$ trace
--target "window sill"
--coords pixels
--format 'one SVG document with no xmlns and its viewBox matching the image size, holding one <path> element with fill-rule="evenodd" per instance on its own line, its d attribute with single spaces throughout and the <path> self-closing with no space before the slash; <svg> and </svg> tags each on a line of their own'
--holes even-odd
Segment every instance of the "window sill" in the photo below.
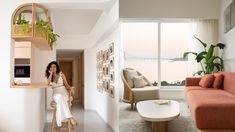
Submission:
<svg viewBox="0 0 235 132">
<path fill-rule="evenodd" d="M 184 91 L 184 87 L 185 89 L 184 85 L 183 87 L 175 88 L 176 87 L 172 88 L 160 87 L 160 91 Z"/>
</svg>

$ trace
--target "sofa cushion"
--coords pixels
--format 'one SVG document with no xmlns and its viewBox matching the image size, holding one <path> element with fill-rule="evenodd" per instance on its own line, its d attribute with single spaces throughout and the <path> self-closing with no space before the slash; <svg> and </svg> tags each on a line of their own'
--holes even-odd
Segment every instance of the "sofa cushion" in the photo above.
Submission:
<svg viewBox="0 0 235 132">
<path fill-rule="evenodd" d="M 201 79 L 201 77 L 187 77 L 185 81 L 185 86 L 199 86 L 199 83 Z"/>
<path fill-rule="evenodd" d="M 199 83 L 199 86 L 206 88 L 208 88 L 212 86 L 214 80 L 214 76 L 210 74 L 206 75 L 204 75 L 201 79 Z"/>
<path fill-rule="evenodd" d="M 223 75 L 224 75 L 223 88 L 224 90 L 229 92 L 230 93 L 234 94 L 235 96 L 235 73 L 233 72 L 224 72 Z"/>
<path fill-rule="evenodd" d="M 138 74 L 136 70 L 129 69 L 125 69 L 124 71 L 124 75 L 127 82 L 129 86 L 133 88 L 134 86 L 133 78 L 136 76 L 138 76 Z"/>
<path fill-rule="evenodd" d="M 193 90 L 189 92 L 186 92 L 187 96 L 186 96 L 189 107 L 192 114 L 192 117 L 196 124 L 197 128 L 202 129 L 235 129 L 235 122 L 234 124 L 235 118 L 235 96 L 232 94 L 223 90 L 218 89 L 212 90 L 207 89 L 209 90 Z"/>
<path fill-rule="evenodd" d="M 223 74 L 217 73 L 215 74 L 214 75 L 215 78 L 213 84 L 213 88 L 220 89 L 221 89 L 223 81 Z"/>
<path fill-rule="evenodd" d="M 135 76 L 133 79 L 135 89 L 136 88 L 142 88 L 148 84 L 146 83 L 143 76 Z"/>
</svg>

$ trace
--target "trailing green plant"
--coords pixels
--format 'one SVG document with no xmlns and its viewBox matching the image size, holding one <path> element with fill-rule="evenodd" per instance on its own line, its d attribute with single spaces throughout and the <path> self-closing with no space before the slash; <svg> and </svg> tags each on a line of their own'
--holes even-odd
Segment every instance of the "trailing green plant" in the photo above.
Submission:
<svg viewBox="0 0 235 132">
<path fill-rule="evenodd" d="M 225 48 L 225 44 L 221 43 L 218 43 L 214 45 L 213 44 L 209 45 L 201 40 L 195 36 L 194 36 L 202 45 L 204 49 L 204 51 L 198 53 L 194 52 L 185 52 L 183 55 L 184 58 L 188 58 L 186 57 L 190 54 L 195 55 L 195 59 L 199 64 L 200 62 L 201 68 L 202 70 L 197 71 L 194 75 L 198 74 L 199 75 L 206 74 L 210 74 L 214 72 L 215 70 L 219 71 L 223 71 L 224 67 L 223 65 L 223 61 L 222 57 L 216 56 L 213 49 L 218 48 L 221 50 Z M 209 48 L 206 47 L 209 46 Z"/>
<path fill-rule="evenodd" d="M 16 24 L 19 25 L 21 25 L 23 27 L 23 31 L 27 33 L 29 33 L 32 29 L 29 23 L 30 22 L 26 20 L 24 15 L 20 17 L 16 20 Z"/>
<path fill-rule="evenodd" d="M 48 37 L 50 45 L 53 46 L 53 43 L 54 45 L 57 40 L 57 37 L 61 37 L 57 34 L 53 32 L 55 31 L 53 29 L 48 22 L 41 19 L 38 21 L 37 20 L 36 26 L 37 24 L 37 28 L 41 28 L 44 30 L 40 32 L 42 36 L 43 35 L 44 37 Z"/>
</svg>

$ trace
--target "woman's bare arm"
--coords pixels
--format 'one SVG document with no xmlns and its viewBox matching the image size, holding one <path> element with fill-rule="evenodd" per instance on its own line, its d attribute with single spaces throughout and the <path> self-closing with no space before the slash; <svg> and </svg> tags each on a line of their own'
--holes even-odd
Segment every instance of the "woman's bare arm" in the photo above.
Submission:
<svg viewBox="0 0 235 132">
<path fill-rule="evenodd" d="M 66 78 L 64 74 L 62 72 L 62 76 L 64 84 L 69 93 L 70 93 L 73 97 L 75 93 L 74 88 L 75 87 L 71 87 L 68 83 Z"/>
<path fill-rule="evenodd" d="M 50 85 L 52 77 L 52 74 L 50 74 L 50 76 L 46 79 L 47 83 L 47 85 Z"/>
<path fill-rule="evenodd" d="M 71 87 L 68 83 L 66 78 L 64 74 L 62 72 L 62 76 L 64 84 L 67 90 L 71 90 Z"/>
</svg>

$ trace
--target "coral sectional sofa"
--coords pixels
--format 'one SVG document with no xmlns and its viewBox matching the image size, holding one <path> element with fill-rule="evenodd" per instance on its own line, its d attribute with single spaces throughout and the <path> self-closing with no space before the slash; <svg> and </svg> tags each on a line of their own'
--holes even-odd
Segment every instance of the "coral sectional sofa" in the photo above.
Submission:
<svg viewBox="0 0 235 132">
<path fill-rule="evenodd" d="M 186 83 L 185 94 L 188 105 L 197 128 L 201 130 L 228 130 L 233 131 L 235 132 L 235 72 L 221 72 L 216 74 L 221 74 L 223 75 L 223 79 L 222 84 L 220 88 L 204 88 L 199 86 L 199 81 L 200 83 L 201 78 L 193 78 L 195 77 L 186 78 Z"/>
</svg>

